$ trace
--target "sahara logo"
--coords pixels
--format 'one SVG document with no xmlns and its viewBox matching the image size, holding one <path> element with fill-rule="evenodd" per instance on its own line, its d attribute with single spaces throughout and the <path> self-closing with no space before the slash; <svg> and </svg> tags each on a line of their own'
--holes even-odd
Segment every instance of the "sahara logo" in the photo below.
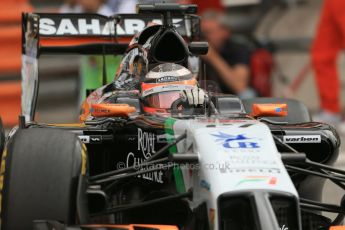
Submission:
<svg viewBox="0 0 345 230">
<path fill-rule="evenodd" d="M 232 148 L 251 149 L 255 149 L 260 147 L 258 143 L 259 142 L 254 142 L 249 140 L 254 138 L 249 138 L 244 135 L 245 134 L 234 135 L 230 135 L 225 133 L 219 132 L 217 133 L 219 134 L 211 134 L 212 136 L 217 137 L 216 141 L 218 142 L 222 142 L 223 147 L 228 148 Z"/>
<path fill-rule="evenodd" d="M 145 19 L 135 19 L 127 18 L 123 19 L 121 24 L 116 24 L 114 20 L 108 19 L 103 17 L 101 18 L 88 18 L 87 15 L 84 15 L 85 18 L 62 18 L 49 17 L 49 16 L 41 18 L 39 22 L 40 35 L 46 36 L 53 35 L 51 36 L 60 35 L 108 35 L 115 34 L 124 36 L 134 35 L 139 32 L 143 30 L 149 23 L 161 24 L 161 20 L 157 19 L 143 20 Z M 173 19 L 173 24 L 177 27 L 183 26 L 183 19 Z"/>
<path fill-rule="evenodd" d="M 267 182 L 268 185 L 276 185 L 277 181 L 277 178 L 273 176 L 247 176 L 242 179 L 236 184 L 236 187 L 240 185 L 245 183 L 258 182 Z"/>
</svg>

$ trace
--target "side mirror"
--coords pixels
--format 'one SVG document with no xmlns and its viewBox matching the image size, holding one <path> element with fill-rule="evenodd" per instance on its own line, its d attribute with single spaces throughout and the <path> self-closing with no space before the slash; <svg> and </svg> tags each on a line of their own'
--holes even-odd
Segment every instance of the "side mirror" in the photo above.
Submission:
<svg viewBox="0 0 345 230">
<path fill-rule="evenodd" d="M 201 55 L 206 55 L 208 51 L 209 46 L 208 43 L 209 42 L 192 42 L 188 44 L 188 48 L 191 53 L 198 56 Z"/>
</svg>

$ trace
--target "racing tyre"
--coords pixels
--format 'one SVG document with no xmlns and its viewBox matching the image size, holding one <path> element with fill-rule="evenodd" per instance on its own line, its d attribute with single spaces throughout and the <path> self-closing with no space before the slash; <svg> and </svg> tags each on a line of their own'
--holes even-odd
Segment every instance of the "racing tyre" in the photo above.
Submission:
<svg viewBox="0 0 345 230">
<path fill-rule="evenodd" d="M 290 124 L 294 124 L 310 122 L 312 121 L 311 117 L 307 108 L 302 102 L 293 99 L 279 98 L 268 98 L 262 97 L 264 98 L 257 98 L 242 100 L 243 105 L 244 105 L 245 110 L 249 115 L 252 111 L 252 105 L 256 103 L 286 103 L 288 107 L 288 115 L 285 117 L 270 117 L 269 120 L 270 120 L 278 122 L 286 122 Z"/>
<path fill-rule="evenodd" d="M 66 131 L 55 129 L 34 128 L 28 129 L 18 130 L 7 145 L 2 159 L 1 168 L 1 180 L 4 184 L 0 184 L 1 192 L 1 230 L 32 229 L 34 220 L 56 220 L 68 224 L 75 224 L 76 216 L 76 201 L 77 187 L 79 176 L 85 172 L 86 160 L 84 148 L 76 135 Z"/>
<path fill-rule="evenodd" d="M 4 128 L 1 117 L 0 118 L 0 156 L 2 155 L 5 143 L 5 133 Z"/>
</svg>

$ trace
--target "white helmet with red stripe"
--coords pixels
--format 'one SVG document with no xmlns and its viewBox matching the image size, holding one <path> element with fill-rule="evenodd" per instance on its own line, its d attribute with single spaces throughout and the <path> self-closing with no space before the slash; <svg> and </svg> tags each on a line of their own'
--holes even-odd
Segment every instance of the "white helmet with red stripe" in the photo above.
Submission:
<svg viewBox="0 0 345 230">
<path fill-rule="evenodd" d="M 197 85 L 197 81 L 190 70 L 180 65 L 172 63 L 163 63 L 165 64 L 160 64 L 147 73 L 146 78 L 141 82 L 141 86 L 142 106 L 144 111 L 151 113 L 167 113 L 169 112 L 173 102 L 182 97 L 185 97 L 183 92 L 193 90 Z"/>
</svg>

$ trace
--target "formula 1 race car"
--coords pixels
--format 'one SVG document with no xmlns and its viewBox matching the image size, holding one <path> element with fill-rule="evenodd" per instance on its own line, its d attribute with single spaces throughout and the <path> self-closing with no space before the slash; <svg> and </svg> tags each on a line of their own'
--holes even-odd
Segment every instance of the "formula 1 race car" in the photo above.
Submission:
<svg viewBox="0 0 345 230">
<path fill-rule="evenodd" d="M 196 5 L 160 4 L 138 6 L 138 15 L 120 15 L 109 18 L 98 15 L 82 14 L 23 14 L 23 79 L 22 114 L 19 118 L 19 126 L 13 129 L 5 140 L 0 134 L 0 149 L 3 149 L 0 180 L 1 198 L 1 230 L 30 229 L 40 230 L 79 229 L 166 229 L 273 230 L 328 229 L 332 226 L 341 225 L 344 218 L 345 205 L 342 200 L 339 205 L 322 203 L 321 198 L 325 178 L 345 189 L 345 171 L 332 167 L 338 156 L 340 141 L 335 129 L 327 124 L 312 122 L 305 105 L 292 99 L 264 98 L 241 100 L 233 95 L 226 95 L 208 92 L 201 105 L 192 105 L 182 93 L 196 86 L 196 74 L 200 81 L 204 75 L 202 67 L 192 71 L 190 58 L 207 53 L 207 43 L 200 41 L 199 18 L 195 15 Z M 91 93 L 83 105 L 79 124 L 43 124 L 34 121 L 35 110 L 38 92 L 38 57 L 44 53 L 115 54 L 125 54 L 115 81 Z M 333 220 L 323 216 L 322 211 L 338 213 L 337 217 Z"/>
</svg>

